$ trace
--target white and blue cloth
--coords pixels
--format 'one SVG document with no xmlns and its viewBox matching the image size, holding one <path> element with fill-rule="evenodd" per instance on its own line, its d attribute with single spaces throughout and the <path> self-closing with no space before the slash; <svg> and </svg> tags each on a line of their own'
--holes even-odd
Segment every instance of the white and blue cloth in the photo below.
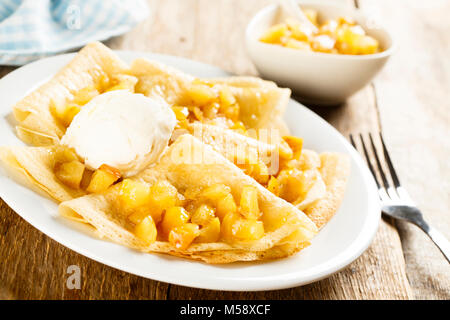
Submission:
<svg viewBox="0 0 450 320">
<path fill-rule="evenodd" d="M 147 17 L 149 10 L 145 0 L 0 0 L 0 65 L 22 65 L 34 60 L 61 52 L 81 47 L 90 41 L 103 40 L 125 33 Z"/>
</svg>

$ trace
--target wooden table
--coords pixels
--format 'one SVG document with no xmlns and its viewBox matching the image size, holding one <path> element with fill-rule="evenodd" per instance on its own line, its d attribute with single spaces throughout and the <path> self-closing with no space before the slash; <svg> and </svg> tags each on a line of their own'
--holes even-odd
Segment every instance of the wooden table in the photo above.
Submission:
<svg viewBox="0 0 450 320">
<path fill-rule="evenodd" d="M 322 281 L 302 287 L 285 290 L 265 292 L 226 292 L 192 289 L 145 279 L 122 272 L 90 260 L 60 245 L 32 227 L 0 201 L 0 299 L 188 299 L 193 298 L 228 299 L 371 299 L 450 298 L 450 267 L 436 248 L 417 228 L 383 219 L 373 244 L 361 257 L 342 271 Z M 375 19 L 388 26 L 398 40 L 399 50 L 375 81 L 338 108 L 314 108 L 317 112 L 344 134 L 382 130 L 403 183 L 425 213 L 429 221 L 440 228 L 445 235 L 450 238 L 450 185 L 449 161 L 450 157 L 450 100 L 447 92 L 450 87 L 450 23 L 447 14 L 450 10 L 450 2 L 443 0 L 430 1 L 342 0 L 345 5 L 359 6 Z M 108 41 L 107 45 L 113 48 L 157 52 L 185 57 L 216 65 L 237 74 L 253 75 L 257 73 L 245 52 L 244 35 L 245 27 L 252 15 L 271 1 L 243 0 L 150 0 L 151 16 L 128 34 Z M 81 267 L 81 290 L 66 289 L 67 268 L 70 264 Z M 0 76 L 10 72 L 13 68 L 1 67 Z"/>
</svg>

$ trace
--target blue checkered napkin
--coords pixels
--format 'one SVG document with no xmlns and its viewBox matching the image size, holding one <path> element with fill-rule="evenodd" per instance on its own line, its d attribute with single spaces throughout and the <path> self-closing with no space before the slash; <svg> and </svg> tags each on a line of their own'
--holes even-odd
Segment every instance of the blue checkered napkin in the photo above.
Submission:
<svg viewBox="0 0 450 320">
<path fill-rule="evenodd" d="M 149 12 L 145 0 L 14 0 L 0 0 L 0 65 L 22 65 L 34 60 L 57 53 L 80 47 L 91 41 L 106 39 L 126 32 L 147 16 Z"/>
</svg>

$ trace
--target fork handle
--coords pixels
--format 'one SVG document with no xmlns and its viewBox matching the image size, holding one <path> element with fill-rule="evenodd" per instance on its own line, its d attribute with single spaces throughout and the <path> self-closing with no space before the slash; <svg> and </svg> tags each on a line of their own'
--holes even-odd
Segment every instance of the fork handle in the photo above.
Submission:
<svg viewBox="0 0 450 320">
<path fill-rule="evenodd" d="M 446 258 L 449 263 L 450 263 L 450 243 L 443 234 L 436 229 L 430 226 L 428 226 L 428 231 L 424 229 L 424 230 L 427 234 L 440 250 Z"/>
<path fill-rule="evenodd" d="M 450 264 L 450 243 L 443 234 L 423 220 L 423 219 L 418 223 L 414 223 L 423 230 L 430 238 L 440 250 Z"/>
</svg>

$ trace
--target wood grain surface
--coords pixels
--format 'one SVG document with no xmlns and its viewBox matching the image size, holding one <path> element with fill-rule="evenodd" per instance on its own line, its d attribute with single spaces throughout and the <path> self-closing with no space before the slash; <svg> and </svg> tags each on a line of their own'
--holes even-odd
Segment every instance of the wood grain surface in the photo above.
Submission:
<svg viewBox="0 0 450 320">
<path fill-rule="evenodd" d="M 348 267 L 327 279 L 305 286 L 284 290 L 261 292 L 226 292 L 194 289 L 153 281 L 125 273 L 88 259 L 64 247 L 38 231 L 13 212 L 4 202 L 0 200 L 0 299 L 225 299 L 403 299 L 420 298 L 429 299 L 450 299 L 449 266 L 427 238 L 412 226 L 394 224 L 388 220 L 383 219 L 373 243 L 365 253 Z M 450 84 L 450 40 L 446 33 L 450 28 L 445 13 L 450 8 L 449 1 L 371 1 L 367 0 L 351 1 L 342 0 L 343 5 L 356 5 L 384 23 L 398 36 L 400 49 L 373 83 L 353 96 L 342 106 L 331 108 L 312 108 L 345 135 L 351 133 L 383 131 L 402 181 L 432 223 L 440 227 L 445 235 L 450 237 L 449 194 L 450 171 L 447 163 L 450 155 L 449 129 L 450 125 L 448 91 Z M 261 8 L 273 1 L 244 0 L 149 0 L 152 15 L 128 34 L 105 42 L 113 49 L 149 51 L 180 56 L 212 64 L 234 73 L 244 75 L 256 75 L 255 70 L 245 51 L 244 30 L 250 18 Z M 66 288 L 67 269 L 72 264 L 81 268 L 81 289 L 70 290 Z M 0 67 L 0 77 L 14 68 Z"/>
</svg>

